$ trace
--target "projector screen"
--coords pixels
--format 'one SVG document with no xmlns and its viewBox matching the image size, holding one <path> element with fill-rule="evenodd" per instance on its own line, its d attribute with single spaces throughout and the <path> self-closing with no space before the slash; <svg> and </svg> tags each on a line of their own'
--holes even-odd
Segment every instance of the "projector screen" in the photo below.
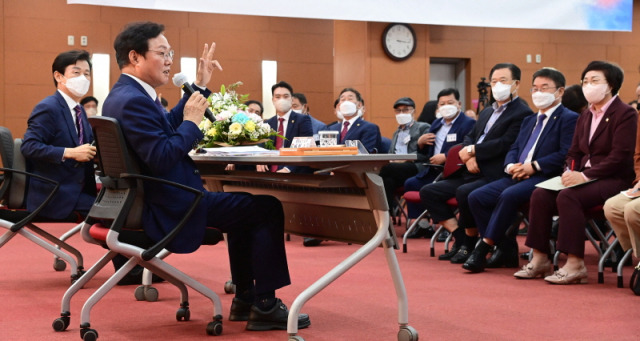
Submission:
<svg viewBox="0 0 640 341">
<path fill-rule="evenodd" d="M 393 0 L 268 0 L 179 0 L 68 0 L 67 4 L 84 4 L 162 10 L 283 17 L 384 22 L 397 22 L 419 24 L 512 28 L 575 30 L 632 31 L 633 0 Z"/>
</svg>

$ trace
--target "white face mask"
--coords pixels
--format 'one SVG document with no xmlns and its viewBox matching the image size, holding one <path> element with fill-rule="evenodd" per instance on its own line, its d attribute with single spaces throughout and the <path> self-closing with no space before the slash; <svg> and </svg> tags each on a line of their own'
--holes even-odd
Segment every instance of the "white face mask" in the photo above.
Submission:
<svg viewBox="0 0 640 341">
<path fill-rule="evenodd" d="M 457 106 L 453 105 L 444 105 L 438 109 L 436 113 L 437 118 L 441 117 L 445 119 L 449 119 L 455 117 L 459 112 L 459 110 Z"/>
<path fill-rule="evenodd" d="M 511 93 L 511 86 L 514 84 L 506 84 L 499 82 L 492 87 L 492 95 L 496 101 L 500 101 L 500 102 L 504 101 L 510 97 Z"/>
<path fill-rule="evenodd" d="M 535 107 L 539 109 L 545 109 L 549 107 L 553 104 L 556 99 L 555 94 L 557 91 L 556 89 L 556 92 L 552 93 L 543 92 L 539 91 L 533 93 L 532 96 L 532 100 Z"/>
<path fill-rule="evenodd" d="M 358 112 L 358 110 L 356 104 L 350 101 L 345 101 L 340 104 L 339 109 L 339 113 L 342 114 L 343 118 L 347 118 L 348 119 Z"/>
<path fill-rule="evenodd" d="M 291 99 L 287 99 L 281 98 L 282 99 L 278 99 L 275 103 L 275 107 L 278 112 L 286 113 L 287 112 L 291 109 L 292 105 L 292 101 Z"/>
<path fill-rule="evenodd" d="M 405 125 L 411 122 L 413 118 L 412 115 L 413 114 L 406 113 L 408 114 L 400 113 L 402 114 L 397 114 L 395 115 L 397 123 L 400 125 Z"/>
<path fill-rule="evenodd" d="M 589 84 L 583 86 L 582 89 L 584 95 L 587 101 L 591 104 L 598 103 L 603 100 L 608 91 L 608 83 L 598 84 L 593 84 L 589 83 Z"/>
<path fill-rule="evenodd" d="M 84 75 L 80 75 L 80 76 L 72 78 L 68 78 L 65 85 L 68 90 L 74 95 L 78 97 L 82 97 L 88 92 L 90 85 L 90 80 L 85 77 Z"/>
<path fill-rule="evenodd" d="M 85 109 L 85 111 L 88 117 L 95 116 L 97 115 L 97 109 L 95 108 L 87 108 L 89 109 Z"/>
<path fill-rule="evenodd" d="M 336 111 L 336 116 L 340 121 L 344 119 L 344 117 L 340 111 L 338 111 L 340 110 Z"/>
</svg>

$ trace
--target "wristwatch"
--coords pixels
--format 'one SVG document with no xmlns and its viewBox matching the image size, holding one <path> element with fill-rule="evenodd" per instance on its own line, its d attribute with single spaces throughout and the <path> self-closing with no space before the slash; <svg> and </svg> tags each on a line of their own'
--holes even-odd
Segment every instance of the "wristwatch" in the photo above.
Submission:
<svg viewBox="0 0 640 341">
<path fill-rule="evenodd" d="M 467 153 L 470 155 L 474 155 L 474 149 L 473 147 L 475 146 L 471 145 L 469 145 L 465 148 L 467 149 Z"/>
</svg>

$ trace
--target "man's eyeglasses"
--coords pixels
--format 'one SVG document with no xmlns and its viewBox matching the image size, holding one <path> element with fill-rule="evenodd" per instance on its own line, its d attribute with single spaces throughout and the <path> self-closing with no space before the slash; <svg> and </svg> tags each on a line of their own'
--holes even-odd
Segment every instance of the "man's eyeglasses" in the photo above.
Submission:
<svg viewBox="0 0 640 341">
<path fill-rule="evenodd" d="M 171 50 L 167 52 L 165 51 L 161 51 L 149 50 L 149 52 L 153 52 L 161 56 L 166 60 L 173 60 L 174 54 L 174 50 Z"/>
<path fill-rule="evenodd" d="M 394 112 L 397 114 L 403 113 L 406 114 L 410 114 L 414 112 L 414 109 L 410 108 L 405 108 L 401 109 L 394 109 Z"/>
<path fill-rule="evenodd" d="M 541 92 L 546 92 L 551 89 L 557 89 L 557 87 L 549 87 L 545 86 L 540 88 L 535 88 L 535 87 L 530 89 L 531 94 L 532 93 Z"/>
</svg>

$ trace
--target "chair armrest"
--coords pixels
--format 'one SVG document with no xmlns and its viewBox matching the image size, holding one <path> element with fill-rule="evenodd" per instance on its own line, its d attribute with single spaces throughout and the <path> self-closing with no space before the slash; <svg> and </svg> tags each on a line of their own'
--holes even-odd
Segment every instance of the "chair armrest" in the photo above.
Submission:
<svg viewBox="0 0 640 341">
<path fill-rule="evenodd" d="M 187 220 L 191 217 L 197 206 L 204 195 L 203 192 L 194 188 L 174 182 L 163 179 L 137 174 L 121 173 L 120 177 L 124 179 L 130 178 L 137 179 L 165 184 L 193 193 L 195 197 L 187 212 L 174 228 L 163 238 L 151 247 L 142 252 L 142 258 L 146 261 L 148 261 L 157 255 L 161 250 L 165 248 L 168 243 L 173 240 L 186 224 Z"/>
<path fill-rule="evenodd" d="M 32 173 L 14 169 L 8 168 L 0 168 L 0 171 L 7 173 L 16 173 L 26 175 L 30 177 L 34 177 L 46 182 L 50 183 L 55 186 L 42 204 L 41 204 L 32 212 L 23 219 L 13 224 L 10 229 L 12 232 L 16 232 L 22 228 L 25 225 L 31 222 L 39 213 L 51 200 L 57 191 L 59 187 L 59 183 L 58 182 L 42 176 Z"/>
</svg>

